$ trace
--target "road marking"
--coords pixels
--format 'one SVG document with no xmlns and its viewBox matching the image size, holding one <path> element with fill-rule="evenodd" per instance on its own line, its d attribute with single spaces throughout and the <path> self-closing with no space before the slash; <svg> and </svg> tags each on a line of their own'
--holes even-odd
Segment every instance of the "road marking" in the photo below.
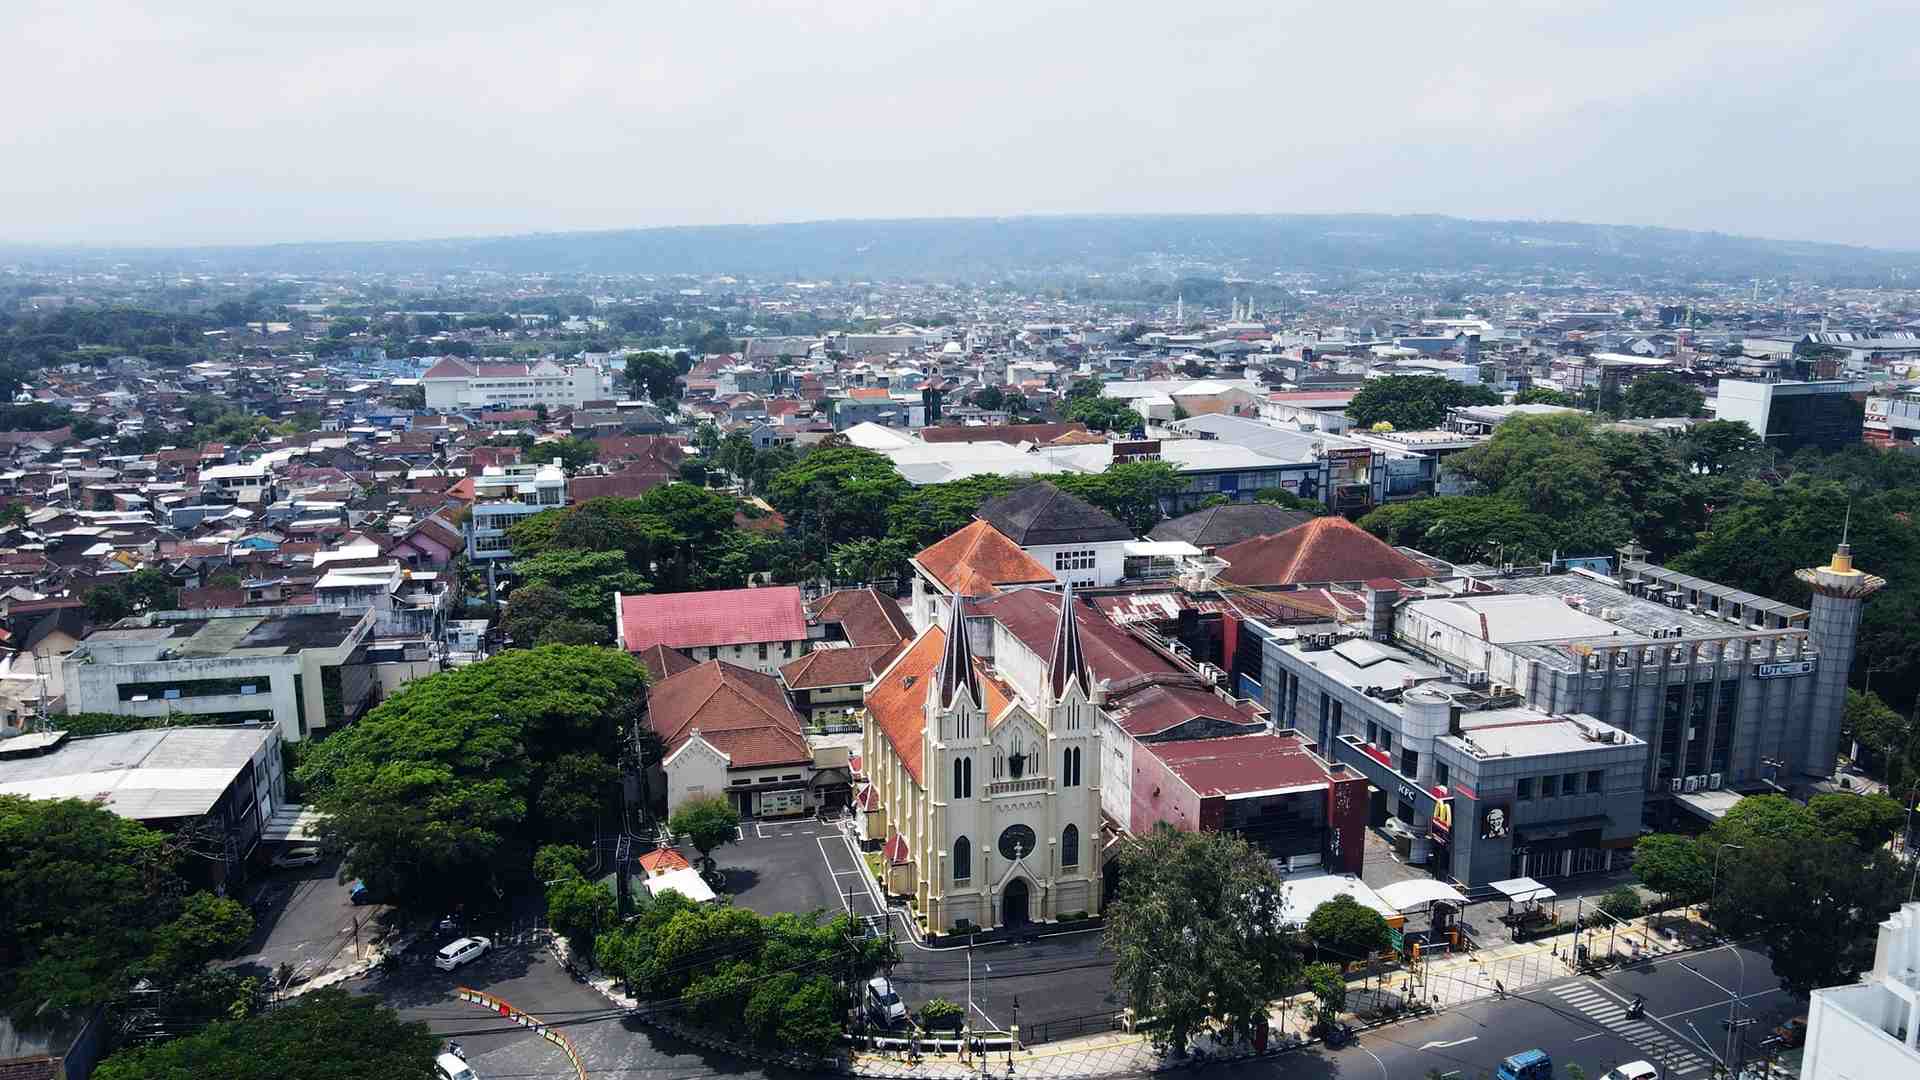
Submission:
<svg viewBox="0 0 1920 1080">
<path fill-rule="evenodd" d="M 988 1016 L 976 1001 L 973 1005 L 974 1011 L 986 1022 L 988 1029 L 996 1032 L 1000 1030 L 990 1016 Z"/>
<path fill-rule="evenodd" d="M 1446 1041 L 1430 1041 L 1417 1048 L 1423 1051 L 1427 1050 L 1451 1048 L 1461 1046 L 1478 1040 L 1479 1036 L 1471 1036 L 1461 1039 Z"/>
</svg>

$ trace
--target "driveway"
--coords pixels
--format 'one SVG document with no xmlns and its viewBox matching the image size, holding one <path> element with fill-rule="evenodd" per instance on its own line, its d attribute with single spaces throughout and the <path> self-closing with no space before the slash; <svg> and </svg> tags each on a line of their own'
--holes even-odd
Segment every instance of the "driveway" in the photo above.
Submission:
<svg viewBox="0 0 1920 1080">
<path fill-rule="evenodd" d="M 869 902 L 862 906 L 864 883 L 848 853 L 844 836 L 835 826 L 809 818 L 774 821 L 747 821 L 741 825 L 741 839 L 712 853 L 726 880 L 726 890 L 735 904 L 765 915 L 784 913 L 804 914 L 817 910 L 835 913 L 852 908 L 866 915 L 878 910 Z"/>
<path fill-rule="evenodd" d="M 260 876 L 251 895 L 265 899 L 264 912 L 256 912 L 256 929 L 244 953 L 228 964 L 276 979 L 282 964 L 287 965 L 296 982 L 304 982 L 329 971 L 352 965 L 388 928 L 398 912 L 382 905 L 353 905 L 344 882 L 340 880 L 338 855 L 310 867 L 268 871 Z"/>
</svg>

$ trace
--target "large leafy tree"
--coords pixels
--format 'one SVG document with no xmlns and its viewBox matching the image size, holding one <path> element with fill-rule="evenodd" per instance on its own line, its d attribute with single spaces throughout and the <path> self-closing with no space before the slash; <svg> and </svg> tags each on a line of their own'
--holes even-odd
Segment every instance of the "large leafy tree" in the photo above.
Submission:
<svg viewBox="0 0 1920 1080">
<path fill-rule="evenodd" d="M 1103 473 L 1086 475 L 1064 474 L 1048 478 L 1060 489 L 1104 509 L 1142 536 L 1163 518 L 1162 501 L 1183 490 L 1187 484 L 1172 464 L 1160 461 L 1137 461 L 1110 465 Z"/>
<path fill-rule="evenodd" d="M 1349 404 L 1347 413 L 1359 427 L 1366 429 L 1385 422 L 1397 430 L 1418 430 L 1435 428 L 1445 420 L 1449 407 L 1500 404 L 1502 396 L 1491 388 L 1480 384 L 1466 384 L 1438 376 L 1388 376 L 1367 381 Z"/>
<path fill-rule="evenodd" d="M 308 993 L 290 1004 L 244 1020 L 216 1023 L 193 1035 L 150 1046 L 123 1050 L 104 1060 L 93 1074 L 98 1080 L 194 1080 L 216 1076 L 231 1080 L 357 1080 L 371 1076 L 389 1080 L 435 1080 L 434 1061 L 442 1040 L 422 1022 L 405 1022 L 379 999 L 331 988 Z"/>
<path fill-rule="evenodd" d="M 1634 871 L 1642 883 L 1657 893 L 1669 898 L 1690 901 L 1704 897 L 1708 892 L 1712 870 L 1698 843 L 1693 838 L 1672 834 L 1650 834 L 1639 838 L 1635 844 Z"/>
<path fill-rule="evenodd" d="M 605 771 L 581 768 L 578 754 L 607 765 L 617 761 L 622 728 L 645 684 L 644 669 L 626 653 L 601 648 L 557 645 L 507 652 L 481 663 L 412 681 L 357 723 L 314 745 L 297 771 L 313 801 L 328 814 L 327 830 L 349 852 L 349 866 L 377 892 L 420 903 L 471 894 L 496 875 L 524 870 L 534 846 L 548 840 L 570 841 L 584 835 L 582 818 L 572 803 L 582 777 L 605 778 Z"/>
<path fill-rule="evenodd" d="M 1620 414 L 1627 417 L 1694 417 L 1706 414 L 1704 393 L 1697 387 L 1669 372 L 1653 372 L 1636 378 L 1620 395 Z"/>
<path fill-rule="evenodd" d="M 625 367 L 625 377 L 631 386 L 646 392 L 647 396 L 656 401 L 661 401 L 678 398 L 678 380 L 685 370 L 671 357 L 661 352 L 646 352 L 628 356 Z"/>
<path fill-rule="evenodd" d="M 1863 850 L 1871 851 L 1886 845 L 1905 824 L 1906 810 L 1900 801 L 1885 794 L 1829 793 L 1813 796 L 1806 807 L 1824 832 L 1831 836 L 1846 839 Z"/>
<path fill-rule="evenodd" d="M 703 861 L 711 865 L 711 851 L 737 840 L 740 817 L 725 797 L 714 796 L 687 800 L 669 818 L 669 828 L 674 833 L 686 837 L 700 853 Z"/>
<path fill-rule="evenodd" d="M 1566 539 L 1554 519 L 1530 511 L 1508 499 L 1485 496 L 1442 496 L 1380 506 L 1360 519 L 1358 525 L 1390 544 L 1412 547 L 1452 562 L 1501 561 L 1518 563 L 1547 559 Z"/>
<path fill-rule="evenodd" d="M 909 494 L 910 486 L 886 457 L 858 447 L 823 445 L 802 456 L 795 464 L 772 477 L 767 488 L 767 500 L 822 554 L 832 545 L 881 535 L 885 531 L 891 510 Z"/>
<path fill-rule="evenodd" d="M 1144 427 L 1143 417 L 1123 401 L 1102 397 L 1081 396 L 1068 399 L 1062 414 L 1068 419 L 1079 422 L 1096 431 L 1129 432 Z"/>
<path fill-rule="evenodd" d="M 78 800 L 35 800 L 0 795 L 0 940 L 13 944 L 0 950 L 0 1004 L 16 1015 L 82 1008 L 107 1001 L 144 976 L 165 984 L 192 975 L 206 960 L 228 953 L 253 930 L 250 914 L 232 901 L 190 891 L 179 873 L 185 853 L 181 840 L 120 817 L 99 806 Z"/>
<path fill-rule="evenodd" d="M 1751 845 L 1727 858 L 1710 906 L 1710 916 L 1717 928 L 1733 936 L 1754 936 L 1767 943 L 1773 971 L 1787 988 L 1803 996 L 1816 987 L 1852 982 L 1872 964 L 1877 925 L 1906 900 L 1908 873 L 1884 848 L 1864 853 L 1847 839 L 1818 836 L 1796 842 Z"/>
<path fill-rule="evenodd" d="M 1265 858 L 1240 837 L 1222 833 L 1185 833 L 1163 824 L 1122 853 L 1119 866 L 1120 894 L 1108 913 L 1105 944 L 1115 954 L 1114 984 L 1140 1015 L 1159 1019 L 1153 1036 L 1164 1044 L 1182 1048 L 1209 1018 L 1217 1018 L 1242 1031 L 1264 1020 L 1270 1002 L 1284 994 L 1300 967 L 1293 938 L 1280 927 L 1281 884 Z"/>
<path fill-rule="evenodd" d="M 1339 964 L 1343 969 L 1350 963 L 1367 959 L 1390 945 L 1390 929 L 1385 919 L 1378 911 L 1359 903 L 1350 896 L 1340 895 L 1320 904 L 1309 916 L 1305 926 L 1307 936 L 1325 959 Z"/>
</svg>

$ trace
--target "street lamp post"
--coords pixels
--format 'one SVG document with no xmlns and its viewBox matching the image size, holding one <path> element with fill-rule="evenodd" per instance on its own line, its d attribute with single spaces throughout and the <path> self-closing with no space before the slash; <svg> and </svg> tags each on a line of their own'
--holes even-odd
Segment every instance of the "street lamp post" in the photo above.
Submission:
<svg viewBox="0 0 1920 1080">
<path fill-rule="evenodd" d="M 1708 903 L 1709 908 L 1717 896 L 1717 879 L 1722 859 L 1726 850 L 1744 850 L 1744 846 L 1722 842 L 1716 852 L 1714 867 L 1710 880 L 1710 889 Z"/>
<path fill-rule="evenodd" d="M 1681 961 L 1680 966 L 1717 989 L 1729 995 L 1729 1014 L 1726 1022 L 1727 1032 L 1726 1053 L 1722 1061 L 1730 1072 L 1734 1067 L 1735 1044 L 1739 1029 L 1752 1021 L 1741 1021 L 1736 1013 L 1744 995 L 1744 958 L 1735 944 L 1725 946 L 1735 957 L 1739 966 L 1739 980 L 1735 988 L 1729 988 L 1707 976 L 1691 963 Z"/>
</svg>

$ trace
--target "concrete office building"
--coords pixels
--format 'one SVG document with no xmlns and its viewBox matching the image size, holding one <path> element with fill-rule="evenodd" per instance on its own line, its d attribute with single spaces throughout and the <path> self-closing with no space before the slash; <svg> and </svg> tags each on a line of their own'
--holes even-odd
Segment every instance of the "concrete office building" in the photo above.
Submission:
<svg viewBox="0 0 1920 1080">
<path fill-rule="evenodd" d="M 1633 841 L 1645 815 L 1659 821 L 1681 812 L 1711 821 L 1738 791 L 1817 781 L 1832 774 L 1861 605 L 1884 581 L 1855 569 L 1844 543 L 1829 565 L 1799 572 L 1816 591 L 1813 612 L 1647 564 L 1639 547 L 1621 548 L 1617 574 L 1455 567 L 1456 576 L 1367 582 L 1359 617 L 1307 627 L 1276 627 L 1248 618 L 1240 644 L 1239 676 L 1256 683 L 1277 724 L 1307 732 L 1329 758 L 1357 767 L 1384 795 L 1376 814 L 1392 813 L 1416 828 L 1415 859 L 1434 854 L 1451 874 L 1469 882 L 1606 869 Z"/>
<path fill-rule="evenodd" d="M 534 514 L 567 505 L 567 479 L 557 458 L 552 464 L 529 463 L 485 467 L 480 475 L 473 478 L 475 497 L 470 517 L 465 529 L 469 560 L 484 561 L 510 557 L 512 553 L 507 529 Z"/>
<path fill-rule="evenodd" d="M 1716 419 L 1745 422 L 1768 445 L 1788 455 L 1806 447 L 1836 449 L 1863 441 L 1866 397 L 1873 384 L 1864 380 L 1838 379 L 1807 381 L 1757 381 L 1723 378 L 1717 385 L 1715 407 Z"/>
<path fill-rule="evenodd" d="M 363 648 L 378 618 L 372 607 L 349 610 L 314 605 L 147 613 L 92 632 L 62 662 L 68 713 L 95 712 L 159 718 L 178 713 L 229 723 L 273 723 L 286 741 L 300 741 L 316 730 L 340 726 L 358 717 L 373 702 L 374 677 Z"/>
</svg>

